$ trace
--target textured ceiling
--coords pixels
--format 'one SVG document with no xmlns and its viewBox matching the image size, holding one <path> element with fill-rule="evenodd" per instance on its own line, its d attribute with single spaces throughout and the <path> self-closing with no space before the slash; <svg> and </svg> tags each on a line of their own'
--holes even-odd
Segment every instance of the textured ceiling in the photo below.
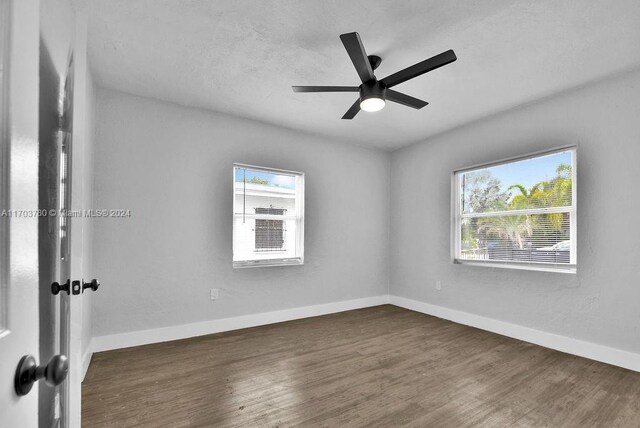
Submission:
<svg viewBox="0 0 640 428">
<path fill-rule="evenodd" d="M 347 142 L 392 150 L 477 119 L 614 73 L 640 66 L 640 0 L 487 0 L 423 1 L 373 0 L 363 1 L 273 0 L 232 1 L 210 0 L 75 0 L 76 7 L 87 11 L 89 18 L 89 58 L 98 84 L 126 92 L 208 109 L 331 137 Z M 458 61 L 393 88 L 431 103 L 420 111 L 389 103 L 378 113 L 359 113 L 353 121 L 339 120 L 358 95 L 347 93 L 319 94 L 293 94 L 290 85 L 358 85 L 358 77 L 340 41 L 339 34 L 358 30 L 368 53 L 384 58 L 376 73 L 378 79 L 450 48 L 456 52 Z"/>
</svg>

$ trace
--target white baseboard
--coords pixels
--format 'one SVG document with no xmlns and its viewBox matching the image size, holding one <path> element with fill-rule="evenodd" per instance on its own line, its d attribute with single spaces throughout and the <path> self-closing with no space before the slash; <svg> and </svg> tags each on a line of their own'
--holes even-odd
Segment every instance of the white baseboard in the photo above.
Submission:
<svg viewBox="0 0 640 428">
<path fill-rule="evenodd" d="M 448 320 L 517 339 L 560 351 L 640 372 L 640 354 L 630 352 L 572 338 L 530 328 L 473 314 L 402 297 L 390 296 L 390 303 L 397 306 Z"/>
<path fill-rule="evenodd" d="M 94 340 L 92 339 L 87 347 L 84 352 L 82 358 L 82 373 L 81 380 L 84 381 L 93 355 L 93 350 Z"/>
<path fill-rule="evenodd" d="M 90 363 L 93 352 L 97 352 L 175 340 L 270 324 L 380 305 L 389 303 L 401 307 L 506 336 L 560 351 L 640 372 L 640 354 L 630 352 L 543 331 L 419 301 L 396 296 L 383 295 L 371 297 L 309 306 L 235 317 L 153 329 L 99 336 L 93 338 L 83 357 L 83 380 Z"/>
<path fill-rule="evenodd" d="M 389 303 L 389 295 L 381 295 L 372 297 L 336 302 L 248 315 L 153 329 L 114 334 L 94 337 L 92 341 L 92 352 L 97 352 L 182 339 L 246 328 L 299 319 L 317 316 L 380 305 Z"/>
</svg>

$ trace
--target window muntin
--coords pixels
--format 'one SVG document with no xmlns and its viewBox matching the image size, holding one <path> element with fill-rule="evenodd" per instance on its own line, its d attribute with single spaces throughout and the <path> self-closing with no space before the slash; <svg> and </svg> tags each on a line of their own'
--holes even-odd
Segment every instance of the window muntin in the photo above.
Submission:
<svg viewBox="0 0 640 428">
<path fill-rule="evenodd" d="M 241 267 L 303 264 L 304 234 L 304 174 L 296 172 L 237 164 L 233 166 L 234 187 L 233 266 Z"/>
<path fill-rule="evenodd" d="M 575 176 L 576 156 L 575 149 L 571 148 L 484 166 L 471 168 L 454 173 L 455 188 L 454 261 L 460 263 L 473 263 L 534 269 L 548 269 L 575 272 L 576 260 L 576 185 Z"/>
</svg>

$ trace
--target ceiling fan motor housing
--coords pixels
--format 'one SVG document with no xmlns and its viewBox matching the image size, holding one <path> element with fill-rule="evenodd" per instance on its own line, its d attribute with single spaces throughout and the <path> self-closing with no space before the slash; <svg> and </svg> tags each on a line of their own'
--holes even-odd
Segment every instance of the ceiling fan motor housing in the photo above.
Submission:
<svg viewBox="0 0 640 428">
<path fill-rule="evenodd" d="M 385 100 L 386 98 L 386 86 L 381 82 L 376 80 L 372 80 L 364 83 L 361 85 L 359 90 L 360 94 L 360 102 L 370 98 L 377 98 Z"/>
</svg>

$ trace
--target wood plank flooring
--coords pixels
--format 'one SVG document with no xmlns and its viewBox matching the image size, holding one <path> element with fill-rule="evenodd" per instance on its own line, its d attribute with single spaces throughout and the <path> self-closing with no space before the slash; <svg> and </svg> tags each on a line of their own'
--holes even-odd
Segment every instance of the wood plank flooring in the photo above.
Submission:
<svg viewBox="0 0 640 428">
<path fill-rule="evenodd" d="M 183 340 L 95 354 L 83 385 L 82 420 L 84 428 L 115 426 L 181 427 L 194 426 L 229 427 L 281 427 L 298 426 L 353 427 L 640 427 L 640 373 L 581 358 L 389 305 Z"/>
</svg>

